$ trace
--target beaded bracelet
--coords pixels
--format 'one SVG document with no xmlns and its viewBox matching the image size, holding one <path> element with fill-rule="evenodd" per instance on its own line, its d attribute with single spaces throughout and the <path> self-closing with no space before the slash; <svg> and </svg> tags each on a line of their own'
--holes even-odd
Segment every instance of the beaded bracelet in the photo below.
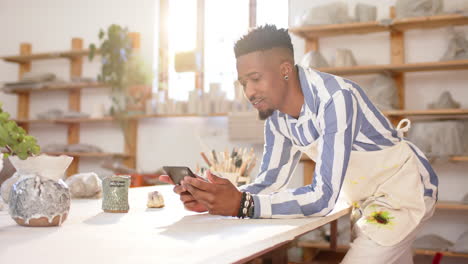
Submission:
<svg viewBox="0 0 468 264">
<path fill-rule="evenodd" d="M 253 208 L 254 204 L 252 195 L 248 192 L 242 192 L 242 197 L 240 203 L 240 205 L 237 217 L 239 218 L 252 217 L 253 215 Z"/>
<path fill-rule="evenodd" d="M 251 203 L 249 209 L 248 207 L 247 217 L 252 218 L 254 217 L 254 206 L 255 206 L 253 197 L 251 195 Z"/>
<path fill-rule="evenodd" d="M 239 210 L 237 216 L 239 218 L 243 218 L 242 215 L 243 209 L 243 205 L 245 202 L 246 196 L 246 192 L 242 192 L 242 196 L 241 198 Z"/>
</svg>

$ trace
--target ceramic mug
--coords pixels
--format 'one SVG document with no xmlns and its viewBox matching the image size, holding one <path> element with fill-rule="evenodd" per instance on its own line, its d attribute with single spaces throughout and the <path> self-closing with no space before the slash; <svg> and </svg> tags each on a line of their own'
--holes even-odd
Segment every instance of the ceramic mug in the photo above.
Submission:
<svg viewBox="0 0 468 264">
<path fill-rule="evenodd" d="M 102 208 L 104 212 L 117 213 L 127 213 L 129 210 L 128 196 L 128 192 L 130 184 L 130 176 L 126 175 L 115 175 L 110 177 L 106 177 L 103 181 L 103 193 Z"/>
</svg>

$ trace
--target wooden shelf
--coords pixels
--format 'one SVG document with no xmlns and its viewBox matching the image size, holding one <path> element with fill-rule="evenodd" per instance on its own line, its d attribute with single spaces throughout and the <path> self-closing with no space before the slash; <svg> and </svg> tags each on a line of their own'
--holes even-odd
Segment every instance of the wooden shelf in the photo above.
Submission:
<svg viewBox="0 0 468 264">
<path fill-rule="evenodd" d="M 463 211 L 468 211 L 468 204 L 464 204 L 459 202 L 447 201 L 438 201 L 436 204 L 436 209 L 446 210 Z"/>
<path fill-rule="evenodd" d="M 415 254 L 420 255 L 425 255 L 432 256 L 438 254 L 436 253 L 440 253 L 444 256 L 449 257 L 453 257 L 468 258 L 468 253 L 459 253 L 448 251 L 439 251 L 424 249 L 414 249 Z"/>
<path fill-rule="evenodd" d="M 416 17 L 400 19 L 394 20 L 393 24 L 391 25 L 391 29 L 399 31 L 403 31 L 417 29 L 430 29 L 442 27 L 462 25 L 468 25 L 468 17 L 464 15 L 460 14 L 444 14 L 442 15 L 429 16 L 421 17 Z"/>
<path fill-rule="evenodd" d="M 162 115 L 156 114 L 142 115 L 138 115 L 134 117 L 138 119 L 155 118 L 163 118 L 182 117 L 223 117 L 228 115 L 228 113 L 215 113 L 213 114 L 204 115 L 190 114 L 172 114 Z"/>
<path fill-rule="evenodd" d="M 453 161 L 468 161 L 468 156 L 452 156 L 450 160 Z"/>
<path fill-rule="evenodd" d="M 441 253 L 445 256 L 454 257 L 468 258 L 468 253 L 459 253 L 448 251 L 440 251 L 421 249 L 413 249 L 416 255 L 428 255 L 432 256 L 436 254 L 437 253 Z M 299 247 L 308 248 L 315 248 L 328 251 L 331 251 L 330 244 L 326 242 L 303 241 L 299 241 L 298 244 Z M 351 247 L 348 245 L 338 245 L 336 250 L 334 251 L 339 252 L 345 252 Z"/>
<path fill-rule="evenodd" d="M 90 153 L 84 152 L 45 152 L 46 154 L 54 156 L 65 155 L 74 157 L 87 158 L 105 158 L 109 157 L 126 158 L 130 158 L 131 156 L 126 154 L 120 153 L 114 153 L 94 152 Z"/>
<path fill-rule="evenodd" d="M 313 25 L 307 26 L 303 26 L 291 28 L 288 31 L 302 38 L 311 39 L 321 37 L 325 37 L 341 35 L 360 34 L 365 34 L 372 33 L 389 31 L 389 27 L 382 25 L 377 21 L 373 21 L 369 22 L 365 22 L 342 24 Z"/>
<path fill-rule="evenodd" d="M 468 115 L 468 109 L 436 109 L 432 110 L 392 110 L 384 111 L 384 114 L 390 117 L 415 116 L 428 116 L 463 115 Z M 108 116 L 100 118 L 72 118 L 66 119 L 44 120 L 33 120 L 15 119 L 16 122 L 21 123 L 75 123 L 92 122 L 113 121 L 115 118 Z M 161 115 L 157 114 L 141 115 L 129 116 L 128 119 L 139 119 L 160 118 L 195 117 L 199 118 L 214 117 L 224 117 L 228 115 L 227 113 L 217 113 L 215 114 L 204 115 L 188 114 L 169 114 Z M 464 160 L 468 159 L 468 157 L 458 157 L 458 160 Z"/>
<path fill-rule="evenodd" d="M 103 117 L 101 118 L 80 118 L 58 119 L 28 119 L 30 120 L 22 119 L 14 119 L 16 120 L 13 120 L 19 124 L 66 124 L 87 123 L 115 121 L 113 117 Z"/>
<path fill-rule="evenodd" d="M 79 118 L 57 119 L 50 120 L 44 119 L 33 119 L 35 120 L 15 119 L 14 121 L 20 124 L 65 124 L 88 123 L 95 123 L 102 122 L 117 121 L 114 117 L 110 116 L 106 116 L 101 118 Z M 227 113 L 217 113 L 215 114 L 204 115 L 186 114 L 178 114 L 158 115 L 154 114 L 148 115 L 139 115 L 129 116 L 128 119 L 133 120 L 147 119 L 154 118 L 173 118 L 182 117 L 180 118 L 189 117 L 194 117 L 198 118 L 209 117 L 223 117 L 227 116 Z"/>
<path fill-rule="evenodd" d="M 464 162 L 468 161 L 468 156 L 452 156 L 451 158 L 450 156 L 450 161 L 457 161 Z M 300 161 L 305 162 L 314 162 L 305 154 L 304 153 L 301 157 Z"/>
<path fill-rule="evenodd" d="M 41 91 L 64 90 L 68 91 L 68 110 L 77 112 L 81 112 L 81 104 L 82 102 L 81 89 L 90 88 L 106 87 L 108 86 L 97 82 L 86 82 L 72 83 L 52 84 L 36 89 L 34 84 L 27 89 L 19 89 L 11 93 L 17 94 L 18 99 L 17 112 L 17 118 L 16 122 L 20 124 L 27 133 L 31 124 L 63 124 L 67 125 L 67 144 L 77 144 L 80 140 L 80 123 L 94 122 L 113 121 L 114 117 L 92 118 L 71 118 L 51 120 L 32 120 L 30 117 L 30 106 L 31 92 Z M 91 50 L 83 49 L 83 39 L 74 37 L 71 41 L 71 49 L 66 51 L 58 52 L 32 53 L 32 45 L 29 43 L 21 43 L 19 49 L 20 55 L 0 57 L 0 59 L 9 62 L 18 63 L 19 73 L 19 79 L 21 80 L 25 73 L 30 72 L 32 67 L 32 61 L 54 59 L 68 59 L 70 66 L 70 75 L 71 79 L 82 77 L 84 56 L 88 56 Z M 124 137 L 126 140 L 124 147 L 123 154 L 119 153 L 84 153 L 52 152 L 47 154 L 54 155 L 67 155 L 75 157 L 68 168 L 67 173 L 68 176 L 78 173 L 79 163 L 81 158 L 88 158 L 120 157 L 125 158 L 124 164 L 132 169 L 136 167 L 138 124 L 134 118 L 128 122 L 127 136 Z M 132 50 L 137 50 L 140 46 L 140 34 L 132 31 L 129 35 Z M 97 49 L 96 54 L 100 54 Z"/>
<path fill-rule="evenodd" d="M 468 109 L 429 109 L 427 110 L 394 110 L 384 111 L 384 114 L 389 117 L 394 117 L 415 116 L 438 116 L 436 117 L 445 116 L 457 116 L 468 115 Z"/>
<path fill-rule="evenodd" d="M 414 63 L 399 64 L 377 65 L 360 65 L 349 67 L 327 67 L 317 68 L 319 71 L 337 75 L 356 75 L 373 74 L 387 72 L 399 73 L 406 72 L 438 71 L 453 70 L 459 70 L 468 69 L 468 60 L 456 60 L 454 61 L 426 62 Z"/>
<path fill-rule="evenodd" d="M 390 71 L 398 73 L 401 72 L 410 72 L 433 71 L 457 70 L 468 69 L 468 60 L 455 60 L 453 61 L 446 61 L 430 62 L 410 63 L 395 65 L 391 65 L 389 68 Z"/>
<path fill-rule="evenodd" d="M 64 91 L 77 90 L 89 88 L 107 88 L 108 86 L 102 83 L 92 82 L 88 82 L 90 83 L 71 83 L 51 85 L 47 85 L 41 88 L 22 89 L 17 91 L 11 91 L 3 90 L 5 93 L 16 94 L 31 92 L 35 92 L 56 91 Z"/>
<path fill-rule="evenodd" d="M 291 28 L 290 27 L 289 32 L 306 39 L 312 39 L 320 37 L 325 37 L 341 35 L 360 34 L 366 34 L 379 32 L 402 31 L 417 29 L 425 29 L 443 27 L 457 25 L 464 25 L 468 24 L 468 17 L 458 14 L 448 14 L 446 15 L 442 15 L 399 19 L 395 19 L 391 25 L 386 26 L 377 21 L 342 24 L 317 25 L 309 26 L 303 26 Z"/>
<path fill-rule="evenodd" d="M 80 50 L 78 51 L 69 51 L 57 52 L 39 53 L 27 55 L 20 55 L 10 56 L 0 57 L 0 59 L 4 60 L 8 62 L 21 63 L 26 63 L 32 61 L 39 60 L 58 59 L 63 58 L 67 59 L 71 59 L 79 57 L 87 56 L 89 52 L 89 50 Z"/>
</svg>

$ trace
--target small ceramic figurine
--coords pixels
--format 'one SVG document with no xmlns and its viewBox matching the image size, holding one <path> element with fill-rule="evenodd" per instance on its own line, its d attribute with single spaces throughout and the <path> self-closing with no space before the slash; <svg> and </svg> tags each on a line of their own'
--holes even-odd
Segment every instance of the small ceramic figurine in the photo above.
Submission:
<svg viewBox="0 0 468 264">
<path fill-rule="evenodd" d="M 164 199 L 161 193 L 157 191 L 152 191 L 154 192 L 149 192 L 148 195 L 147 207 L 150 208 L 160 208 L 164 207 Z"/>
<path fill-rule="evenodd" d="M 128 196 L 128 191 L 130 184 L 130 176 L 119 175 L 115 175 L 110 177 L 106 177 L 103 181 L 103 195 L 102 208 L 104 212 L 115 213 L 126 213 L 129 211 Z"/>
<path fill-rule="evenodd" d="M 455 109 L 460 108 L 460 103 L 454 100 L 450 92 L 448 91 L 444 91 L 435 102 L 430 103 L 428 106 L 429 109 Z"/>
</svg>

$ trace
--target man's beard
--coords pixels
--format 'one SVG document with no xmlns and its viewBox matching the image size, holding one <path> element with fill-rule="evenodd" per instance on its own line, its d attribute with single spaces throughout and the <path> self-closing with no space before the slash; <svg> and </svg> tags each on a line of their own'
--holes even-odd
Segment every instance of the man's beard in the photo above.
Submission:
<svg viewBox="0 0 468 264">
<path fill-rule="evenodd" d="M 258 116 L 260 120 L 265 120 L 273 114 L 274 110 L 270 109 L 268 109 L 264 111 L 258 111 Z"/>
</svg>

